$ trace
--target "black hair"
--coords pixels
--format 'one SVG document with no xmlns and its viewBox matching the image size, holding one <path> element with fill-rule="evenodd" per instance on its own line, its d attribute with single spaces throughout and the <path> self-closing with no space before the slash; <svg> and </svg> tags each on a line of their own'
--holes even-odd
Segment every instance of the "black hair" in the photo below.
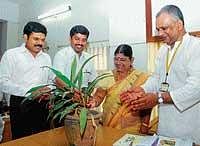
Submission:
<svg viewBox="0 0 200 146">
<path fill-rule="evenodd" d="M 180 9 L 180 8 L 175 5 L 167 5 L 162 8 L 161 9 L 157 14 L 156 17 L 157 17 L 162 13 L 167 13 L 171 15 L 173 17 L 178 20 L 181 20 L 184 26 L 184 17 L 181 10 Z"/>
<path fill-rule="evenodd" d="M 129 57 L 130 61 L 131 60 L 133 56 L 132 57 L 133 52 L 132 51 L 132 47 L 130 45 L 124 44 L 120 44 L 122 45 L 119 45 L 116 49 L 114 53 L 115 56 L 120 53 L 121 53 L 125 56 Z"/>
<path fill-rule="evenodd" d="M 89 31 L 85 26 L 81 25 L 76 25 L 72 27 L 70 31 L 70 37 L 72 38 L 73 35 L 77 33 L 79 33 L 83 35 L 86 35 L 88 39 L 89 35 Z"/>
<path fill-rule="evenodd" d="M 29 37 L 32 32 L 38 33 L 42 33 L 46 35 L 45 36 L 47 35 L 47 30 L 45 26 L 37 22 L 31 22 L 33 21 L 29 22 L 25 25 L 23 32 L 23 34 L 25 34 Z"/>
</svg>

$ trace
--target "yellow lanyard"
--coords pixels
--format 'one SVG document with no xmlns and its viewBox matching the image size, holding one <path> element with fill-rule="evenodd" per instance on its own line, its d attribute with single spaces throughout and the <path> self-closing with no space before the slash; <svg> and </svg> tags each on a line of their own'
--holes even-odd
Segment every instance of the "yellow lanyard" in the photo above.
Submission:
<svg viewBox="0 0 200 146">
<path fill-rule="evenodd" d="M 166 57 L 166 78 L 165 78 L 165 82 L 167 81 L 167 77 L 172 63 L 175 57 L 176 54 L 182 42 L 182 39 L 176 48 L 174 48 L 175 50 L 171 59 L 170 62 L 169 62 L 169 48 L 168 48 L 167 57 Z M 169 62 L 169 63 L 168 63 Z"/>
</svg>

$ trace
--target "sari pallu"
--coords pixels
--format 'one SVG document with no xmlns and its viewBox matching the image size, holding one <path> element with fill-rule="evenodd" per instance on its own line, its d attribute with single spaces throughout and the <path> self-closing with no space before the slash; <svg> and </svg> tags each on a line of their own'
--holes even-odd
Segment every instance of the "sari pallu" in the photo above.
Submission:
<svg viewBox="0 0 200 146">
<path fill-rule="evenodd" d="M 143 84 L 146 80 L 148 76 L 148 75 L 137 70 L 133 70 L 126 78 L 121 81 L 115 82 L 113 76 L 113 82 L 110 81 L 106 83 L 112 84 L 107 90 L 107 93 L 106 98 L 103 105 L 103 122 L 104 126 L 107 126 L 119 129 L 125 129 L 131 132 L 135 133 L 139 133 L 142 121 L 140 114 L 140 112 L 135 112 L 135 113 L 128 111 L 128 108 L 120 102 L 120 100 L 119 95 L 124 91 L 128 90 L 129 88 L 139 86 Z M 115 72 L 113 71 L 114 76 L 115 76 Z M 105 81 L 106 82 L 106 78 Z"/>
</svg>

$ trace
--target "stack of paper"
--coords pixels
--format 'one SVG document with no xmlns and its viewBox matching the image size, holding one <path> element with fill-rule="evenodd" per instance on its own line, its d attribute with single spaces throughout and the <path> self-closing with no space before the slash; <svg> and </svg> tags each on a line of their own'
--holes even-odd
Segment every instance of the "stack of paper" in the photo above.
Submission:
<svg viewBox="0 0 200 146">
<path fill-rule="evenodd" d="M 158 138 L 158 136 L 142 136 L 130 134 L 125 134 L 125 135 L 113 144 L 113 146 L 157 146 Z"/>
<path fill-rule="evenodd" d="M 155 135 L 156 136 L 142 136 L 130 134 L 126 134 L 118 140 L 112 145 L 115 146 L 193 146 L 193 144 L 192 140 L 188 139 L 174 138 L 167 137 Z"/>
<path fill-rule="evenodd" d="M 166 137 L 162 136 L 159 136 L 158 146 L 193 146 L 193 144 L 192 140 L 188 139 L 173 138 Z"/>
</svg>

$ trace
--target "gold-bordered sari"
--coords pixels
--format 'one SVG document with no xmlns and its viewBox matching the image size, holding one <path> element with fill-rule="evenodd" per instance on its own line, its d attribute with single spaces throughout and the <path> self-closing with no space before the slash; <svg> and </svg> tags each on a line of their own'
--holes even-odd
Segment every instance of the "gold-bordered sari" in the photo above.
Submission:
<svg viewBox="0 0 200 146">
<path fill-rule="evenodd" d="M 138 70 L 133 70 L 125 79 L 116 82 L 114 78 L 115 76 L 115 71 L 112 71 L 113 77 L 106 78 L 100 82 L 99 86 L 107 90 L 107 94 L 105 100 L 103 104 L 103 122 L 104 126 L 107 126 L 119 129 L 125 129 L 131 132 L 135 133 L 139 133 L 140 128 L 142 123 L 140 113 L 138 112 L 133 113 L 128 111 L 127 107 L 120 102 L 120 98 L 119 97 L 122 92 L 127 90 L 132 87 L 140 86 L 141 85 L 145 82 L 148 77 L 148 75 Z M 154 117 L 153 120 L 155 121 Z"/>
</svg>

